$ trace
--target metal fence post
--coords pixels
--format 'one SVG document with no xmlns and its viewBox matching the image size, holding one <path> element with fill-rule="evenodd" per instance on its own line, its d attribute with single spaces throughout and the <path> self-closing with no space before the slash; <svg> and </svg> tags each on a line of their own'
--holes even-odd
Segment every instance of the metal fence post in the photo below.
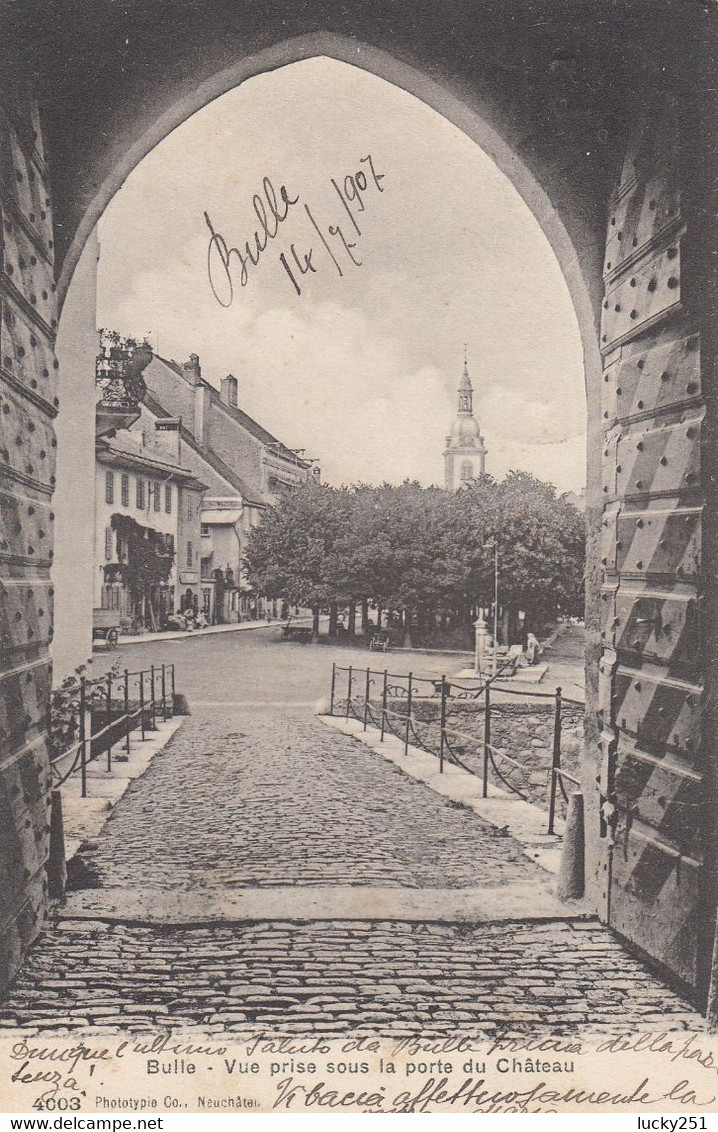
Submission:
<svg viewBox="0 0 718 1132">
<path fill-rule="evenodd" d="M 332 666 L 331 693 L 330 691 L 330 716 L 333 716 L 334 712 L 335 693 L 336 677 L 336 662 L 334 662 Z"/>
<path fill-rule="evenodd" d="M 482 795 L 483 799 L 488 797 L 488 786 L 489 764 L 491 732 L 490 726 L 491 716 L 490 691 L 490 683 L 487 681 L 485 688 L 485 708 L 484 731 L 483 768 Z"/>
<path fill-rule="evenodd" d="M 174 716 L 175 706 L 175 697 L 176 693 L 175 682 L 175 667 L 174 662 L 170 665 L 171 679 L 172 713 Z"/>
<path fill-rule="evenodd" d="M 144 696 L 144 670 L 140 670 L 139 675 L 139 697 L 140 711 L 141 741 L 145 741 Z"/>
<path fill-rule="evenodd" d="M 348 720 L 350 712 L 352 688 L 352 666 L 349 666 L 348 671 L 347 699 L 346 704 L 345 719 Z"/>
<path fill-rule="evenodd" d="M 107 725 L 109 729 L 107 733 L 108 738 L 107 761 L 107 772 L 110 773 L 112 769 L 112 720 L 111 716 L 112 712 L 112 676 L 108 673 L 107 680 Z"/>
<path fill-rule="evenodd" d="M 548 833 L 553 835 L 554 831 L 556 801 L 557 772 L 561 762 L 561 726 L 562 688 L 557 686 L 555 696 L 553 747 L 550 787 Z"/>
<path fill-rule="evenodd" d="M 447 691 L 446 676 L 442 674 L 441 681 L 441 701 L 440 724 L 440 740 L 439 763 L 439 771 L 443 774 L 444 764 L 444 756 L 446 736 L 446 711 Z"/>
<path fill-rule="evenodd" d="M 86 679 L 83 675 L 80 679 L 79 732 L 80 753 L 81 761 L 81 795 L 84 799 L 87 795 L 87 777 L 86 768 L 87 762 L 86 739 L 86 723 L 85 719 L 86 705 Z"/>
<path fill-rule="evenodd" d="M 367 728 L 368 708 L 370 689 L 370 683 L 371 671 L 369 667 L 367 667 L 366 674 L 365 699 L 363 721 L 363 729 L 366 733 Z"/>
<path fill-rule="evenodd" d="M 151 704 L 152 726 L 152 730 L 157 730 L 156 721 L 156 711 L 155 688 L 155 669 L 154 665 L 151 665 Z"/>
<path fill-rule="evenodd" d="M 168 716 L 167 713 L 166 688 L 166 667 L 163 662 L 161 670 L 161 683 L 162 705 L 162 709 L 163 721 L 167 721 Z"/>
<path fill-rule="evenodd" d="M 385 738 L 387 706 L 387 690 L 388 675 L 387 670 L 384 670 L 383 680 L 382 701 L 382 707 L 381 730 L 380 741 L 383 742 Z"/>
<path fill-rule="evenodd" d="M 126 668 L 124 671 L 124 704 L 125 726 L 126 731 L 125 736 L 125 746 L 127 757 L 130 753 L 130 730 L 129 707 L 129 673 Z"/>
<path fill-rule="evenodd" d="M 412 684 L 413 674 L 411 671 L 408 676 L 407 707 L 407 712 L 404 747 L 404 754 L 408 755 L 409 738 L 411 719 L 412 695 Z"/>
</svg>

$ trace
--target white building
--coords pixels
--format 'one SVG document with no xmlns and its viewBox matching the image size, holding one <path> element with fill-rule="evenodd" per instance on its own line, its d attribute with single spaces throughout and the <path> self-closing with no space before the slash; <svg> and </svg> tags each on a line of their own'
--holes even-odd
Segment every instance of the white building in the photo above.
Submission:
<svg viewBox="0 0 718 1132">
<path fill-rule="evenodd" d="M 147 431 L 175 413 L 179 418 L 177 459 L 208 486 L 202 507 L 201 562 L 201 601 L 208 620 L 229 622 L 280 615 L 282 603 L 269 602 L 246 587 L 242 562 L 250 531 L 259 524 L 263 512 L 290 488 L 319 477 L 319 469 L 276 438 L 238 406 L 238 382 L 231 374 L 222 379 L 219 391 L 202 377 L 198 355 L 193 355 L 182 365 L 155 355 L 142 374 L 148 388 L 141 407 L 141 416 L 132 429 Z"/>
<path fill-rule="evenodd" d="M 458 389 L 458 399 L 457 412 L 446 440 L 446 448 L 444 453 L 445 487 L 447 491 L 455 491 L 467 482 L 484 476 L 487 451 L 478 423 L 473 414 L 473 392 L 465 357 L 463 372 Z"/>
<path fill-rule="evenodd" d="M 175 429 L 155 430 L 150 435 L 134 430 L 121 430 L 113 437 L 96 441 L 94 608 L 116 611 L 124 631 L 161 628 L 175 609 L 200 605 L 201 547 L 200 520 L 201 502 L 206 486 L 172 456 Z"/>
</svg>

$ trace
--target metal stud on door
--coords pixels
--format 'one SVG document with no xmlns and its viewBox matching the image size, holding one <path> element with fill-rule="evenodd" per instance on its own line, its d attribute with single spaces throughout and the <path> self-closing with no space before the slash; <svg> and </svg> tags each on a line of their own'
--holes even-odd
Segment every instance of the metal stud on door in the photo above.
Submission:
<svg viewBox="0 0 718 1132">
<path fill-rule="evenodd" d="M 693 988 L 701 991 L 699 965 L 703 883 L 702 811 L 705 797 L 700 751 L 701 653 L 701 439 L 702 415 L 699 334 L 685 322 L 682 289 L 682 242 L 686 228 L 682 217 L 675 153 L 662 148 L 669 133 L 659 115 L 648 116 L 634 135 L 608 220 L 601 339 L 605 360 L 603 391 L 603 528 L 601 612 L 602 659 L 599 666 L 601 816 L 603 917 L 621 934 Z"/>
<path fill-rule="evenodd" d="M 52 495 L 56 477 L 53 421 L 59 404 L 54 344 L 57 321 L 50 197 L 37 113 L 28 93 L 0 106 L 0 452 L 0 822 L 2 829 L 2 923 L 0 927 L 0 989 L 13 974 L 42 924 L 47 904 L 46 864 L 49 838 L 50 777 L 47 727 L 50 696 L 49 644 L 52 637 L 52 589 L 50 574 L 53 552 Z"/>
</svg>

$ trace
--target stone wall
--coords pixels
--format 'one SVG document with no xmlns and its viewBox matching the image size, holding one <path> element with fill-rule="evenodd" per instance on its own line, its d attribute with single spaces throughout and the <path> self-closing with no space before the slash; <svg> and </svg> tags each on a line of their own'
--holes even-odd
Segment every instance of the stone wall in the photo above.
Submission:
<svg viewBox="0 0 718 1132">
<path fill-rule="evenodd" d="M 490 739 L 495 766 L 490 766 L 489 781 L 498 787 L 516 789 L 532 803 L 548 810 L 553 744 L 555 708 L 553 697 L 544 702 L 526 703 L 491 702 Z M 448 700 L 446 721 L 449 746 L 465 767 L 480 776 L 483 772 L 484 702 Z M 582 706 L 563 704 L 561 715 L 561 766 L 575 777 L 579 778 L 579 758 L 583 743 L 584 713 Z M 414 699 L 411 715 L 417 720 L 415 731 L 410 738 L 411 743 L 418 745 L 417 739 L 434 753 L 438 751 L 439 739 L 439 698 L 433 699 Z M 406 714 L 406 699 L 392 698 L 387 705 L 390 710 L 401 715 Z M 557 814 L 563 815 L 565 806 L 559 789 L 557 795 Z M 361 715 L 362 705 L 357 701 L 354 705 Z M 573 788 L 568 780 L 565 784 L 567 793 Z"/>
</svg>

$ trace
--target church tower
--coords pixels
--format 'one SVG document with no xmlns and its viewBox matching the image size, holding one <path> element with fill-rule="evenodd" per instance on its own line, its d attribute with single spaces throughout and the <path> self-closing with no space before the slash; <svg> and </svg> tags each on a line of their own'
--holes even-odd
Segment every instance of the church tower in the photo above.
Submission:
<svg viewBox="0 0 718 1132">
<path fill-rule="evenodd" d="M 458 390 L 458 410 L 451 427 L 450 435 L 446 437 L 446 449 L 444 453 L 445 477 L 445 489 L 451 491 L 456 491 L 467 481 L 480 478 L 485 474 L 485 459 L 487 452 L 478 424 L 473 415 L 473 392 L 465 353 L 464 367 Z"/>
</svg>

